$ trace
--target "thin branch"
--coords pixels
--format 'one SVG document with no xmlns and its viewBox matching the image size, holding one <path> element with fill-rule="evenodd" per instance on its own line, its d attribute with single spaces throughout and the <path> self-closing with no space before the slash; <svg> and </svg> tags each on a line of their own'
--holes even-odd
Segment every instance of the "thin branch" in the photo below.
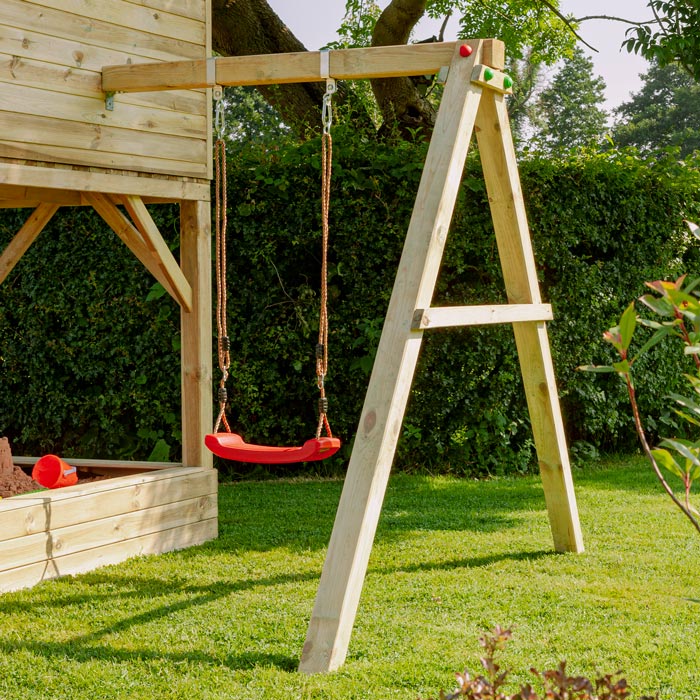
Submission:
<svg viewBox="0 0 700 700">
<path fill-rule="evenodd" d="M 646 456 L 650 462 L 655 473 L 662 486 L 675 504 L 689 520 L 698 532 L 700 532 L 700 524 L 690 511 L 679 500 L 665 479 L 652 453 L 645 434 L 636 400 L 635 391 L 629 375 L 624 378 L 627 385 L 636 430 Z"/>
<path fill-rule="evenodd" d="M 447 24 L 450 19 L 452 15 L 451 11 L 446 14 L 446 15 L 439 32 L 438 38 L 440 42 L 444 42 L 444 36 Z"/>
<path fill-rule="evenodd" d="M 560 12 L 558 8 L 553 5 L 549 0 L 541 0 L 539 1 L 564 22 L 567 27 L 578 40 L 594 52 L 598 53 L 598 49 L 593 46 L 583 39 L 574 27 L 569 19 Z"/>
<path fill-rule="evenodd" d="M 635 21 L 624 18 L 614 16 L 602 15 L 591 15 L 578 18 L 575 18 L 575 22 L 579 23 L 591 20 L 604 20 L 615 21 L 637 26 L 642 26 L 657 23 L 657 20 Z"/>
</svg>

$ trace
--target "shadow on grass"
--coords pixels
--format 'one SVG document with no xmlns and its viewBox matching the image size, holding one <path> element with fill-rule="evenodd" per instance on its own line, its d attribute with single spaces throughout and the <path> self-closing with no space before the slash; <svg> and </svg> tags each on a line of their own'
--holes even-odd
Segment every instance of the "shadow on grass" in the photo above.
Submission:
<svg viewBox="0 0 700 700">
<path fill-rule="evenodd" d="M 283 671 L 296 671 L 299 659 L 285 655 L 251 650 L 220 656 L 196 649 L 185 652 L 156 649 L 124 649 L 112 646 L 106 638 L 135 630 L 141 626 L 164 620 L 173 615 L 212 603 L 222 598 L 260 587 L 272 587 L 318 580 L 320 573 L 288 574 L 234 581 L 221 581 L 193 586 L 190 579 L 133 577 L 105 571 L 80 576 L 81 592 L 74 595 L 61 595 L 61 609 L 74 606 L 92 609 L 105 599 L 123 598 L 125 613 L 135 605 L 134 600 L 153 601 L 149 608 L 88 632 L 71 636 L 60 630 L 61 641 L 42 641 L 0 638 L 0 653 L 7 655 L 26 652 L 64 663 L 67 658 L 78 663 L 99 660 L 115 662 L 146 661 L 156 659 L 177 663 L 186 662 L 228 667 L 231 671 L 271 666 Z M 536 551 L 457 559 L 446 562 L 424 562 L 406 567 L 379 567 L 370 569 L 371 574 L 390 575 L 399 571 L 410 572 L 475 568 L 506 560 L 533 560 L 548 556 L 557 556 L 554 552 Z M 31 603 L 23 604 L 16 600 L 0 605 L 0 612 L 6 614 L 29 611 L 34 615 L 43 615 L 42 610 L 56 608 L 55 594 L 47 585 L 45 602 L 35 600 L 42 591 L 35 591 Z M 164 595 L 187 596 L 169 603 L 157 603 Z M 104 587 L 103 591 L 86 591 L 89 586 Z"/>
<path fill-rule="evenodd" d="M 543 489 L 538 477 L 486 482 L 398 475 L 392 476 L 383 506 L 377 536 L 377 541 L 401 539 L 406 532 L 435 531 L 466 531 L 486 533 L 519 526 L 522 512 L 540 511 L 546 519 Z M 219 490 L 219 540 L 208 545 L 217 550 L 262 551 L 283 546 L 294 551 L 316 550 L 327 547 L 343 483 L 336 481 L 285 482 L 252 482 L 224 485 Z"/>
</svg>

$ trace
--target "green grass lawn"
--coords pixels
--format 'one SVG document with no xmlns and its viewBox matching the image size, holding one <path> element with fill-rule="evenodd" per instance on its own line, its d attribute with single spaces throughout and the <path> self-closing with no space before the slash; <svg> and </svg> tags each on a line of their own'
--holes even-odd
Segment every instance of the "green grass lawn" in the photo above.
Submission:
<svg viewBox="0 0 700 700">
<path fill-rule="evenodd" d="M 700 699 L 700 586 L 698 578 L 700 538 L 657 486 L 643 459 L 624 459 L 574 472 L 586 552 L 580 555 L 554 553 L 539 478 L 500 479 L 487 482 L 400 475 L 392 476 L 345 666 L 333 674 L 305 678 L 296 669 L 342 484 L 337 481 L 260 482 L 223 485 L 220 489 L 220 539 L 179 553 L 140 559 L 0 597 L 0 696 L 1 700 L 95 699 L 342 698 L 427 698 L 453 686 L 454 671 L 478 668 L 478 635 L 496 624 L 514 627 L 514 638 L 502 660 L 514 670 L 513 681 L 528 679 L 529 666 L 549 667 L 566 658 L 572 674 L 624 671 L 637 697 L 658 692 L 661 698 Z"/>
</svg>

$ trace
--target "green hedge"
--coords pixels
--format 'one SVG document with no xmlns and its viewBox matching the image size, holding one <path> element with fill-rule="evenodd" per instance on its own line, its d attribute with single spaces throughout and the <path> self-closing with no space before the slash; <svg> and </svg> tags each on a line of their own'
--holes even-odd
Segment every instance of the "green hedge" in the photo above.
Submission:
<svg viewBox="0 0 700 700">
<path fill-rule="evenodd" d="M 0 433 L 10 436 L 16 453 L 56 452 L 115 457 L 177 456 L 179 448 L 179 362 L 177 309 L 97 219 L 85 210 L 68 210 L 58 215 L 0 288 Z M 544 297 L 555 307 L 550 334 L 569 438 L 576 449 L 623 450 L 635 445 L 625 395 L 613 376 L 578 374 L 575 367 L 607 358 L 601 335 L 648 280 L 697 269 L 698 256 L 681 221 L 698 215 L 698 171 L 669 162 L 643 162 L 631 155 L 606 154 L 562 161 L 528 160 L 520 165 Z M 236 151 L 231 155 L 229 173 L 229 330 L 232 340 L 231 421 L 252 441 L 297 443 L 313 433 L 315 426 L 314 352 L 317 330 L 320 235 L 320 142 L 312 141 L 300 146 Z M 421 144 L 378 145 L 339 129 L 335 135 L 330 258 L 330 416 L 334 431 L 348 443 L 340 457 L 318 466 L 331 471 L 342 468 L 355 430 L 426 150 Z M 474 475 L 530 469 L 535 458 L 511 328 L 504 326 L 428 332 L 399 446 L 398 465 Z M 494 303 L 505 300 L 484 185 L 476 158 L 469 159 L 434 304 Z M 641 406 L 654 428 L 673 421 L 658 400 L 678 375 L 678 364 L 660 349 L 645 359 L 648 369 L 640 379 Z M 177 254 L 177 210 L 162 206 L 155 215 Z M 7 211 L 0 218 L 0 248 L 16 233 L 25 214 Z"/>
</svg>

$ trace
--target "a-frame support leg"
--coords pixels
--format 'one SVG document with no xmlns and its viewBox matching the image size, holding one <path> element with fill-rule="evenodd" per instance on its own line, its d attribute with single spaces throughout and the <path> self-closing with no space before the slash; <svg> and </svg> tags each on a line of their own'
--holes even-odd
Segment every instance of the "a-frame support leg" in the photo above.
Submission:
<svg viewBox="0 0 700 700">
<path fill-rule="evenodd" d="M 300 671 L 307 673 L 327 672 L 338 668 L 345 658 L 404 413 L 422 340 L 422 331 L 411 328 L 414 311 L 430 305 L 478 108 L 481 91 L 470 84 L 473 67 L 481 52 L 480 48 L 468 59 L 456 55 L 452 62 L 439 113 L 428 153 L 379 345 L 341 497 L 300 664 Z"/>
<path fill-rule="evenodd" d="M 583 552 L 583 544 L 548 338 L 545 322 L 530 321 L 513 324 L 516 342 L 555 549 L 559 551 Z M 476 131 L 508 299 L 512 304 L 541 304 L 536 270 L 505 101 L 502 94 L 486 90 L 477 115 Z"/>
</svg>

